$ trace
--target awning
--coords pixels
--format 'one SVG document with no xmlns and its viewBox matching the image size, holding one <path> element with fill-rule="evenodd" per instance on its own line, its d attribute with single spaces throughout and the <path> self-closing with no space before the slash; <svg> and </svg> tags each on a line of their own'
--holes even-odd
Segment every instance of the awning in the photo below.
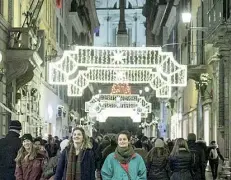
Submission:
<svg viewBox="0 0 231 180">
<path fill-rule="evenodd" d="M 16 113 L 12 111 L 1 102 L 0 101 L 0 106 L 8 112 L 14 115 L 16 115 Z"/>
</svg>

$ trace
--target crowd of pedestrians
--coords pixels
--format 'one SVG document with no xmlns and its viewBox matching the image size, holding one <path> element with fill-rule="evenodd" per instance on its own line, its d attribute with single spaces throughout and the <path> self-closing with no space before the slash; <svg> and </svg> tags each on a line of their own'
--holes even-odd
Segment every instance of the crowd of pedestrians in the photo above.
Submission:
<svg viewBox="0 0 231 180">
<path fill-rule="evenodd" d="M 9 132 L 6 137 L 0 139 L 0 180 L 97 180 L 185 180 L 206 180 L 205 172 L 208 162 L 211 168 L 213 179 L 217 179 L 217 172 L 219 159 L 224 160 L 215 141 L 212 141 L 208 147 L 204 141 L 196 139 L 196 135 L 192 133 L 189 134 L 187 140 L 180 138 L 173 141 L 169 140 L 166 141 L 162 138 L 150 138 L 143 136 L 131 136 L 129 132 L 123 131 L 116 135 L 115 134 L 99 135 L 94 138 L 88 137 L 83 129 L 79 127 L 74 128 L 70 138 L 66 137 L 61 140 L 57 137 L 53 137 L 49 135 L 47 141 L 39 137 L 34 138 L 29 134 L 25 134 L 20 137 L 21 125 L 20 121 L 11 121 Z"/>
</svg>

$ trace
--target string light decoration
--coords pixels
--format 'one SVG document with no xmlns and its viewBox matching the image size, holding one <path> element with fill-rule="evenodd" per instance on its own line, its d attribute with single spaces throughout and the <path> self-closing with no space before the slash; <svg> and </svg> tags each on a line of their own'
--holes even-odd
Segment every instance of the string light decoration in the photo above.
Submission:
<svg viewBox="0 0 231 180">
<path fill-rule="evenodd" d="M 131 94 L 131 87 L 126 83 L 122 83 L 124 84 L 113 84 L 113 85 L 111 89 L 111 94 Z"/>
<path fill-rule="evenodd" d="M 146 121 L 141 123 L 139 126 L 139 128 L 141 128 L 150 127 L 150 126 L 158 124 L 159 120 L 159 119 L 160 118 L 156 117 L 151 121 L 153 122 L 147 123 Z"/>
<path fill-rule="evenodd" d="M 136 118 L 136 122 L 140 122 L 142 118 L 146 118 L 149 112 L 150 114 L 151 112 L 152 107 L 151 103 L 147 102 L 144 97 L 136 94 L 129 94 L 131 95 L 125 94 L 100 94 L 93 96 L 91 100 L 87 102 L 85 102 L 85 112 L 88 112 L 90 117 L 96 117 L 101 118 L 100 121 L 103 122 L 103 120 L 106 120 L 108 116 L 119 116 L 119 113 L 122 117 L 127 116 L 132 116 L 134 120 L 134 118 Z M 137 117 L 133 116 L 137 115 Z"/>
<path fill-rule="evenodd" d="M 81 46 L 75 46 L 74 50 L 66 50 L 61 58 L 49 63 L 49 83 L 56 85 L 68 85 L 68 96 L 81 96 L 84 89 L 91 83 L 113 83 L 117 84 L 121 83 L 136 84 L 144 84 L 148 83 L 152 89 L 156 90 L 157 97 L 164 98 L 169 98 L 171 95 L 171 87 L 186 86 L 187 82 L 187 65 L 181 65 L 173 59 L 173 54 L 168 52 L 162 52 L 161 48 L 155 47 L 103 47 Z M 86 68 L 83 71 L 81 67 Z"/>
</svg>

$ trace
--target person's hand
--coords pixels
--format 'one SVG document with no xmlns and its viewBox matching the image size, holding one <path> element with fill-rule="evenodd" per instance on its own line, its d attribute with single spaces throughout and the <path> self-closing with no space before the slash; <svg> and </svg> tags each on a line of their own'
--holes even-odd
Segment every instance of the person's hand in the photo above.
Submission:
<svg viewBox="0 0 231 180">
<path fill-rule="evenodd" d="M 100 172 L 101 171 L 97 170 L 97 178 L 100 178 L 101 176 Z"/>
</svg>

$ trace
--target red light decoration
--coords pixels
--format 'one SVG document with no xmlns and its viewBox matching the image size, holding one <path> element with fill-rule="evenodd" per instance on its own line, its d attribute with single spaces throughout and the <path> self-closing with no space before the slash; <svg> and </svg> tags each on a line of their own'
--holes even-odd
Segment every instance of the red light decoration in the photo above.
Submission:
<svg viewBox="0 0 231 180">
<path fill-rule="evenodd" d="M 62 0 L 56 0 L 56 7 L 60 9 L 62 8 Z"/>
<path fill-rule="evenodd" d="M 121 83 L 117 84 L 113 84 L 112 88 L 111 89 L 111 94 L 131 94 L 131 87 L 126 83 Z"/>
</svg>

